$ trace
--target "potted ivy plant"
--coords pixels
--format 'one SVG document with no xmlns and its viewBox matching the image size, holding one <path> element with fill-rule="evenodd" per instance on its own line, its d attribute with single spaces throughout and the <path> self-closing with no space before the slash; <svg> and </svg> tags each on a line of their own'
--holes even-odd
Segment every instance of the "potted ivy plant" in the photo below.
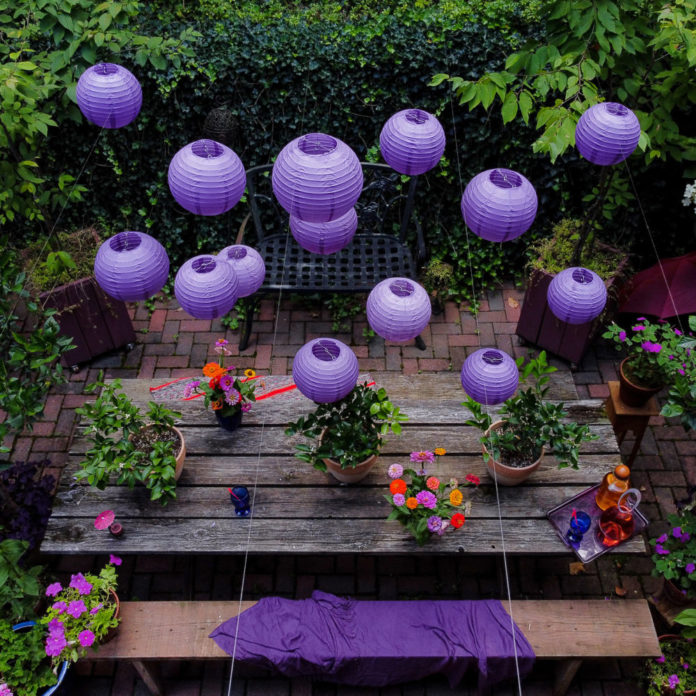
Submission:
<svg viewBox="0 0 696 696">
<path fill-rule="evenodd" d="M 518 485 L 528 478 L 540 465 L 546 447 L 551 447 L 558 462 L 559 468 L 570 466 L 578 469 L 578 453 L 581 443 L 597 438 L 590 433 L 589 426 L 567 421 L 567 413 L 563 403 L 554 404 L 544 400 L 548 389 L 549 375 L 558 369 L 547 364 L 545 351 L 541 351 L 537 357 L 529 359 L 525 365 L 523 356 L 516 360 L 520 373 L 520 383 L 524 384 L 530 376 L 534 379 L 533 384 L 504 401 L 499 412 L 500 420 L 494 422 L 492 416 L 483 410 L 482 406 L 470 397 L 462 404 L 468 408 L 473 417 L 464 422 L 468 425 L 479 428 L 483 433 L 481 440 L 484 460 L 490 473 L 502 485 Z"/>
<path fill-rule="evenodd" d="M 335 402 L 319 404 L 313 412 L 288 424 L 284 434 L 291 436 L 299 434 L 314 441 L 311 445 L 300 443 L 296 445 L 296 457 L 311 464 L 320 471 L 328 471 L 341 483 L 354 483 L 367 476 L 374 465 L 383 444 L 382 437 L 390 431 L 397 435 L 401 433 L 401 423 L 409 419 L 399 408 L 390 402 L 384 388 L 373 389 L 366 383 L 357 385 L 345 398 Z"/>
<path fill-rule="evenodd" d="M 115 476 L 117 485 L 127 485 L 132 489 L 136 483 L 144 484 L 150 491 L 151 500 L 159 500 L 163 505 L 176 496 L 176 482 L 182 473 L 186 452 L 183 434 L 174 425 L 175 420 L 180 414 L 150 400 L 144 414 L 121 390 L 121 381 L 117 379 L 105 384 L 101 372 L 98 379 L 85 390 L 91 392 L 101 388 L 100 396 L 93 402 L 88 402 L 76 411 L 86 422 L 85 436 L 88 446 L 81 468 L 75 475 L 78 480 L 86 479 L 89 484 L 103 490 Z"/>
</svg>

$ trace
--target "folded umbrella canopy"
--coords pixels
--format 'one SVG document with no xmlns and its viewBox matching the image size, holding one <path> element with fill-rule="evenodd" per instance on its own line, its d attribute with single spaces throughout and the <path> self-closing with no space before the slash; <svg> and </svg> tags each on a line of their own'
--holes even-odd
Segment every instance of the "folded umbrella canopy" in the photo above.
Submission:
<svg viewBox="0 0 696 696">
<path fill-rule="evenodd" d="M 647 314 L 663 319 L 683 314 L 696 313 L 696 250 L 683 256 L 663 259 L 657 264 L 636 274 L 628 283 L 622 294 L 622 301 L 619 307 L 620 312 Z"/>
</svg>

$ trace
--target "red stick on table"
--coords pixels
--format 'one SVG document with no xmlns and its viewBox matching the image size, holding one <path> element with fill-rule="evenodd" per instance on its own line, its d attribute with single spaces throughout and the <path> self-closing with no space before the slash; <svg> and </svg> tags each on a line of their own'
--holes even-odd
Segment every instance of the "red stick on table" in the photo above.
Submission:
<svg viewBox="0 0 696 696">
<path fill-rule="evenodd" d="M 232 489 L 228 487 L 228 489 L 227 489 L 231 496 L 238 500 L 242 500 L 240 498 L 233 493 Z"/>
</svg>

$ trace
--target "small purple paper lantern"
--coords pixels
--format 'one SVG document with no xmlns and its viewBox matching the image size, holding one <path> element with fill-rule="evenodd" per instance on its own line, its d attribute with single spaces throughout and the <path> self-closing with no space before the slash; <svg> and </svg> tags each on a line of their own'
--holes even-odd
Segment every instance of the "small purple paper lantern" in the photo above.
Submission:
<svg viewBox="0 0 696 696">
<path fill-rule="evenodd" d="M 396 113 L 386 122 L 380 134 L 380 150 L 385 161 L 397 172 L 408 175 L 417 175 L 425 173 L 437 165 L 443 154 L 445 147 L 445 133 L 437 118 L 428 112 L 418 109 L 408 109 Z"/>
<path fill-rule="evenodd" d="M 337 138 L 321 133 L 311 133 L 293 140 L 282 149 L 273 165 L 272 176 L 272 189 L 279 203 L 289 214 L 308 222 L 318 223 L 333 220 L 344 215 L 356 204 L 363 187 L 363 172 L 358 158 L 349 146 Z"/>
<path fill-rule="evenodd" d="M 461 212 L 468 227 L 478 236 L 489 241 L 500 242 L 512 240 L 527 231 L 533 222 L 537 212 L 538 202 L 534 187 L 524 176 L 512 170 L 501 168 L 480 172 L 468 183 L 461 200 Z"/>
<path fill-rule="evenodd" d="M 237 297 L 246 297 L 256 292 L 263 283 L 266 272 L 265 264 L 260 254 L 251 247 L 239 244 L 226 247 L 217 256 L 229 262 L 235 271 L 238 281 Z"/>
<path fill-rule="evenodd" d="M 210 319 L 224 315 L 231 310 L 237 300 L 238 282 L 237 276 L 232 266 L 225 261 L 210 255 L 199 255 L 185 262 L 178 271 L 175 280 L 175 296 L 182 308 L 192 317 L 200 319 Z"/>
<path fill-rule="evenodd" d="M 246 177 L 243 165 L 236 153 L 226 146 L 213 140 L 202 139 L 186 145 L 175 154 L 170 163 L 168 173 L 168 182 L 171 193 L 179 204 L 188 211 L 199 215 L 212 216 L 221 214 L 231 209 L 242 198 L 246 185 Z"/>
<path fill-rule="evenodd" d="M 591 321 L 601 314 L 607 301 L 607 291 L 604 283 L 598 275 L 589 269 L 576 267 L 563 270 L 554 277 L 549 285 L 547 292 L 547 298 L 548 306 L 556 317 L 562 321 L 571 324 L 581 324 Z"/>
<path fill-rule="evenodd" d="M 318 338 L 308 342 L 297 351 L 293 362 L 292 373 L 296 386 L 303 395 L 317 403 L 328 403 L 337 401 L 348 395 L 356 385 L 359 373 L 358 361 L 353 351 L 346 345 L 338 340 L 327 338 Z"/>
<path fill-rule="evenodd" d="M 100 63 L 90 67 L 81 74 L 76 87 L 76 99 L 81 112 L 92 123 L 103 128 L 116 129 L 131 123 L 137 116 L 142 104 L 142 90 L 138 81 L 132 73 L 121 65 L 110 63 Z"/>
<path fill-rule="evenodd" d="M 358 223 L 358 218 L 355 208 L 351 208 L 347 213 L 330 221 L 318 223 L 308 222 L 294 216 L 290 216 L 289 222 L 291 233 L 300 246 L 311 252 L 326 255 L 339 251 L 350 243 L 357 229 Z"/>
<path fill-rule="evenodd" d="M 639 142 L 641 127 L 638 119 L 630 109 L 619 103 L 609 102 L 604 102 L 595 105 L 586 110 L 581 116 L 576 126 L 575 134 L 576 144 L 579 151 L 584 158 L 595 164 L 604 166 L 617 164 L 631 155 Z"/>
<path fill-rule="evenodd" d="M 466 393 L 476 402 L 487 405 L 500 404 L 515 394 L 519 381 L 519 370 L 513 358 L 503 351 L 493 348 L 483 348 L 476 351 L 466 358 L 463 364 L 461 372 L 461 383 Z"/>
<path fill-rule="evenodd" d="M 414 281 L 406 278 L 394 277 L 382 281 L 373 288 L 367 299 L 366 312 L 369 325 L 381 337 L 394 342 L 403 342 L 416 338 L 427 326 L 431 316 L 431 305 L 429 296 L 423 287 Z"/>
<path fill-rule="evenodd" d="M 158 241 L 148 234 L 137 231 L 123 231 L 106 240 L 100 247 L 95 257 L 94 268 L 95 277 L 101 287 L 109 296 L 122 301 L 137 301 L 147 299 L 161 290 L 168 278 L 170 264 L 166 250 Z"/>
</svg>

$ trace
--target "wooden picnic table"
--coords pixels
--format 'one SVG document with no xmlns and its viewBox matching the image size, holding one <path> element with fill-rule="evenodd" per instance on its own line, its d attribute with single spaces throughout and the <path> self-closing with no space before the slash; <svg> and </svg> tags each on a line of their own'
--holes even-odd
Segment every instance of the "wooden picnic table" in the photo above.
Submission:
<svg viewBox="0 0 696 696">
<path fill-rule="evenodd" d="M 248 549 L 253 554 L 438 554 L 442 553 L 501 554 L 504 546 L 507 554 L 548 555 L 572 555 L 546 520 L 546 511 L 597 482 L 621 461 L 616 439 L 599 400 L 579 400 L 570 372 L 560 371 L 553 375 L 548 399 L 564 401 L 575 420 L 588 423 L 598 439 L 582 446 L 579 470 L 559 469 L 553 456 L 547 453 L 541 466 L 525 484 L 514 488 L 499 487 L 501 521 L 499 517 L 495 488 L 482 460 L 479 430 L 463 425 L 469 414 L 461 404 L 464 397 L 457 372 L 407 376 L 381 372 L 369 375 L 409 417 L 401 436 L 388 435 L 378 463 L 369 476 L 357 485 L 345 486 L 292 456 L 298 437 L 288 438 L 284 433 L 285 424 L 315 406 L 296 392 L 291 398 L 281 394 L 258 403 L 235 432 L 219 428 L 212 412 L 204 410 L 202 400 L 166 402 L 182 412 L 180 427 L 185 436 L 187 453 L 184 471 L 177 485 L 177 498 L 165 507 L 150 501 L 146 489 L 108 486 L 103 492 L 72 480 L 87 444 L 77 428 L 41 549 L 49 554 L 92 554 L 114 552 L 126 554 L 242 554 Z M 383 495 L 388 492 L 387 466 L 395 461 L 407 465 L 410 451 L 443 447 L 448 452 L 427 470 L 442 479 L 475 474 L 482 479 L 481 487 L 464 490 L 473 507 L 464 527 L 419 546 L 398 522 L 385 520 L 391 509 Z M 236 485 L 248 486 L 253 500 L 252 517 L 236 518 L 227 488 Z M 124 391 L 139 405 L 151 399 L 149 387 L 159 385 L 165 380 L 123 380 Z M 96 515 L 106 509 L 114 510 L 125 531 L 119 539 L 93 527 Z M 644 553 L 646 544 L 640 536 L 620 546 L 621 553 Z"/>
</svg>

